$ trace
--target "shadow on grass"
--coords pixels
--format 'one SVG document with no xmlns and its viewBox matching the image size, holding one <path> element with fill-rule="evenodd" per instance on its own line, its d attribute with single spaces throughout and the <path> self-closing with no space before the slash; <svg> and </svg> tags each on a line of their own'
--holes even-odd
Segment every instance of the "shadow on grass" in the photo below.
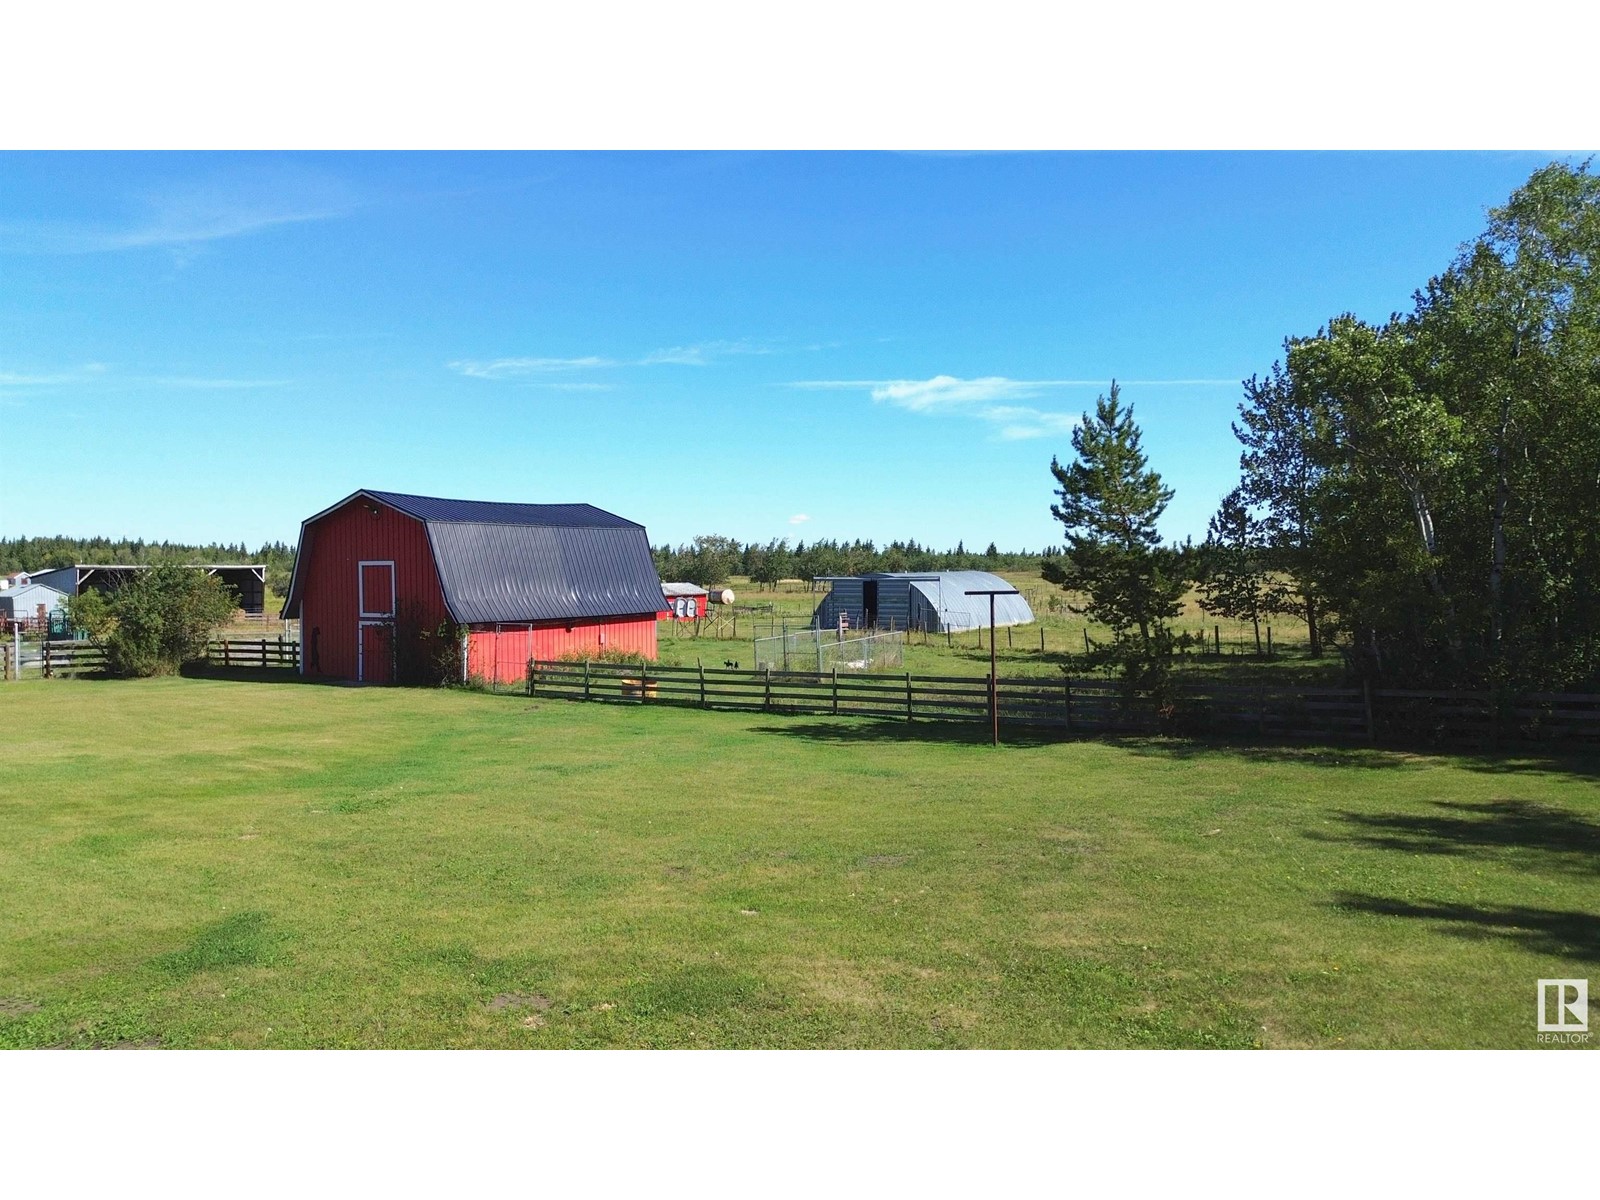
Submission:
<svg viewBox="0 0 1600 1200">
<path fill-rule="evenodd" d="M 1371 770 L 1400 769 L 1417 766 L 1419 759 L 1439 758 L 1469 770 L 1500 774 L 1553 774 L 1584 780 L 1600 780 L 1600 755 L 1589 752 L 1494 756 L 1434 750 L 1411 751 L 1362 745 L 1297 742 L 1272 742 L 1216 735 L 1205 738 L 1093 731 L 1070 731 L 1050 725 L 1009 725 L 1002 720 L 1000 735 L 1002 744 L 1018 747 L 1035 747 L 1078 742 L 1098 742 L 1143 757 L 1188 760 L 1233 758 L 1244 762 Z M 988 721 L 883 720 L 842 715 L 837 718 L 796 717 L 754 727 L 752 731 L 831 744 L 911 742 L 987 745 L 991 736 Z"/>
<path fill-rule="evenodd" d="M 1202 738 L 1133 736 L 1105 734 L 1099 739 L 1143 756 L 1184 760 L 1230 756 L 1252 762 L 1296 764 L 1336 768 L 1396 769 L 1416 766 L 1421 760 L 1438 759 L 1474 772 L 1511 775 L 1540 774 L 1564 776 L 1587 781 L 1600 780 L 1600 756 L 1592 751 L 1511 752 L 1501 755 L 1456 752 L 1440 748 L 1409 749 L 1351 744 L 1269 741 L 1220 736 Z"/>
<path fill-rule="evenodd" d="M 817 719 L 796 718 L 790 721 L 752 727 L 752 732 L 779 735 L 826 744 L 901 743 L 924 743 L 990 745 L 992 727 L 986 722 L 932 721 L 926 720 L 912 722 L 841 717 Z M 1082 739 L 1045 727 L 1009 727 L 1002 725 L 1000 739 L 1003 745 L 1018 747 L 1037 747 Z"/>
<path fill-rule="evenodd" d="M 1581 873 L 1600 873 L 1600 825 L 1571 811 L 1510 799 L 1476 803 L 1437 801 L 1430 805 L 1434 811 L 1421 813 L 1358 813 L 1345 811 L 1337 814 L 1351 829 L 1347 835 L 1307 832 L 1312 840 L 1349 842 L 1371 849 L 1390 850 L 1408 854 L 1473 855 L 1496 856 L 1497 851 L 1515 849 L 1534 851 L 1553 866 Z"/>
<path fill-rule="evenodd" d="M 1332 907 L 1345 911 L 1426 921 L 1457 937 L 1478 940 L 1494 937 L 1513 941 L 1534 952 L 1587 962 L 1600 962 L 1600 914 L 1513 906 L 1503 907 L 1426 902 L 1416 903 L 1369 895 L 1341 894 L 1332 901 Z"/>
<path fill-rule="evenodd" d="M 212 666 L 205 663 L 186 664 L 179 673 L 186 678 L 240 682 L 310 684 L 338 682 L 320 678 L 303 676 L 293 667 L 257 667 L 240 666 L 234 667 Z"/>
</svg>

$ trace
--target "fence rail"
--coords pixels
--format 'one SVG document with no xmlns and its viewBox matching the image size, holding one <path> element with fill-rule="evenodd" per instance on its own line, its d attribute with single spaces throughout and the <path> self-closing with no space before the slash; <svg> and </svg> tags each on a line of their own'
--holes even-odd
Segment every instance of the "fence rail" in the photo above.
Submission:
<svg viewBox="0 0 1600 1200">
<path fill-rule="evenodd" d="M 1000 678 L 995 682 L 1001 725 L 1055 728 L 1063 732 L 1226 734 L 1297 740 L 1441 745 L 1465 749 L 1524 743 L 1558 742 L 1600 745 L 1600 695 L 1549 693 L 1495 696 L 1489 693 L 1217 684 L 1203 681 L 1180 681 L 1169 703 L 1125 699 L 1114 680 L 1064 677 Z M 527 694 L 623 704 L 655 704 L 804 715 L 855 716 L 908 721 L 988 721 L 988 676 L 940 676 L 904 674 L 762 670 L 535 660 L 528 663 Z"/>
<path fill-rule="evenodd" d="M 38 642 L 5 643 L 3 655 L 3 673 L 6 680 L 20 679 L 22 672 L 38 671 L 45 679 L 105 671 L 105 652 L 87 641 L 45 641 Z M 269 639 L 214 639 L 208 645 L 208 659 L 212 664 L 227 667 L 299 667 L 299 647 L 297 642 L 282 637 Z"/>
</svg>

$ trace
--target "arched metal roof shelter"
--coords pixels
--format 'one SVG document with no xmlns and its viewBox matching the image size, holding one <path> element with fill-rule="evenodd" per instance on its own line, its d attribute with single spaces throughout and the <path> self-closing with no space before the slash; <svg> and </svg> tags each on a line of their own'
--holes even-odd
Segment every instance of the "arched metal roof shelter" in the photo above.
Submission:
<svg viewBox="0 0 1600 1200">
<path fill-rule="evenodd" d="M 817 577 L 833 586 L 814 612 L 813 627 L 836 628 L 842 614 L 851 628 L 915 629 L 933 632 L 968 630 L 989 624 L 988 596 L 966 596 L 966 590 L 1009 588 L 1005 580 L 987 571 L 949 571 L 945 572 L 869 573 L 857 576 Z M 997 626 L 1024 624 L 1035 620 L 1031 608 L 1021 595 L 1002 595 L 995 597 L 995 617 Z"/>
</svg>

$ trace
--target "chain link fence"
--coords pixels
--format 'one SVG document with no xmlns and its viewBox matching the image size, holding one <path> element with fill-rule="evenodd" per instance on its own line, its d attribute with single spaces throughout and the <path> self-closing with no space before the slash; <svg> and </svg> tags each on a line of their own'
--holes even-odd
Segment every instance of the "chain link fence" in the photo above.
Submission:
<svg viewBox="0 0 1600 1200">
<path fill-rule="evenodd" d="M 753 639 L 756 669 L 769 668 L 784 671 L 816 671 L 820 674 L 837 669 L 843 671 L 882 671 L 901 668 L 904 662 L 905 634 L 899 631 L 853 636 L 842 636 L 834 630 L 803 629 L 781 635 Z"/>
</svg>

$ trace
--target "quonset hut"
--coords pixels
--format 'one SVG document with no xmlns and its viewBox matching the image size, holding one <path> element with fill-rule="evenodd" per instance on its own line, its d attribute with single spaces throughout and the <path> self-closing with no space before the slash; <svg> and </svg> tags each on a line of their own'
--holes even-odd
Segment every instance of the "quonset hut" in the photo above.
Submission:
<svg viewBox="0 0 1600 1200">
<path fill-rule="evenodd" d="M 524 679 L 527 661 L 608 650 L 656 657 L 656 620 L 665 602 L 644 527 L 588 504 L 496 503 L 361 490 L 304 521 L 283 616 L 300 619 L 302 674 L 385 684 L 397 679 L 397 642 L 453 624 L 464 632 L 463 676 L 510 683 Z"/>
<path fill-rule="evenodd" d="M 989 597 L 965 595 L 968 590 L 1010 588 L 1008 583 L 994 574 L 978 571 L 871 573 L 856 576 L 818 577 L 832 586 L 814 613 L 813 628 L 838 628 L 843 615 L 849 628 L 909 629 L 931 632 L 960 631 L 989 625 Z M 1024 624 L 1035 620 L 1031 608 L 1021 595 L 1002 595 L 995 597 L 996 626 Z"/>
</svg>

